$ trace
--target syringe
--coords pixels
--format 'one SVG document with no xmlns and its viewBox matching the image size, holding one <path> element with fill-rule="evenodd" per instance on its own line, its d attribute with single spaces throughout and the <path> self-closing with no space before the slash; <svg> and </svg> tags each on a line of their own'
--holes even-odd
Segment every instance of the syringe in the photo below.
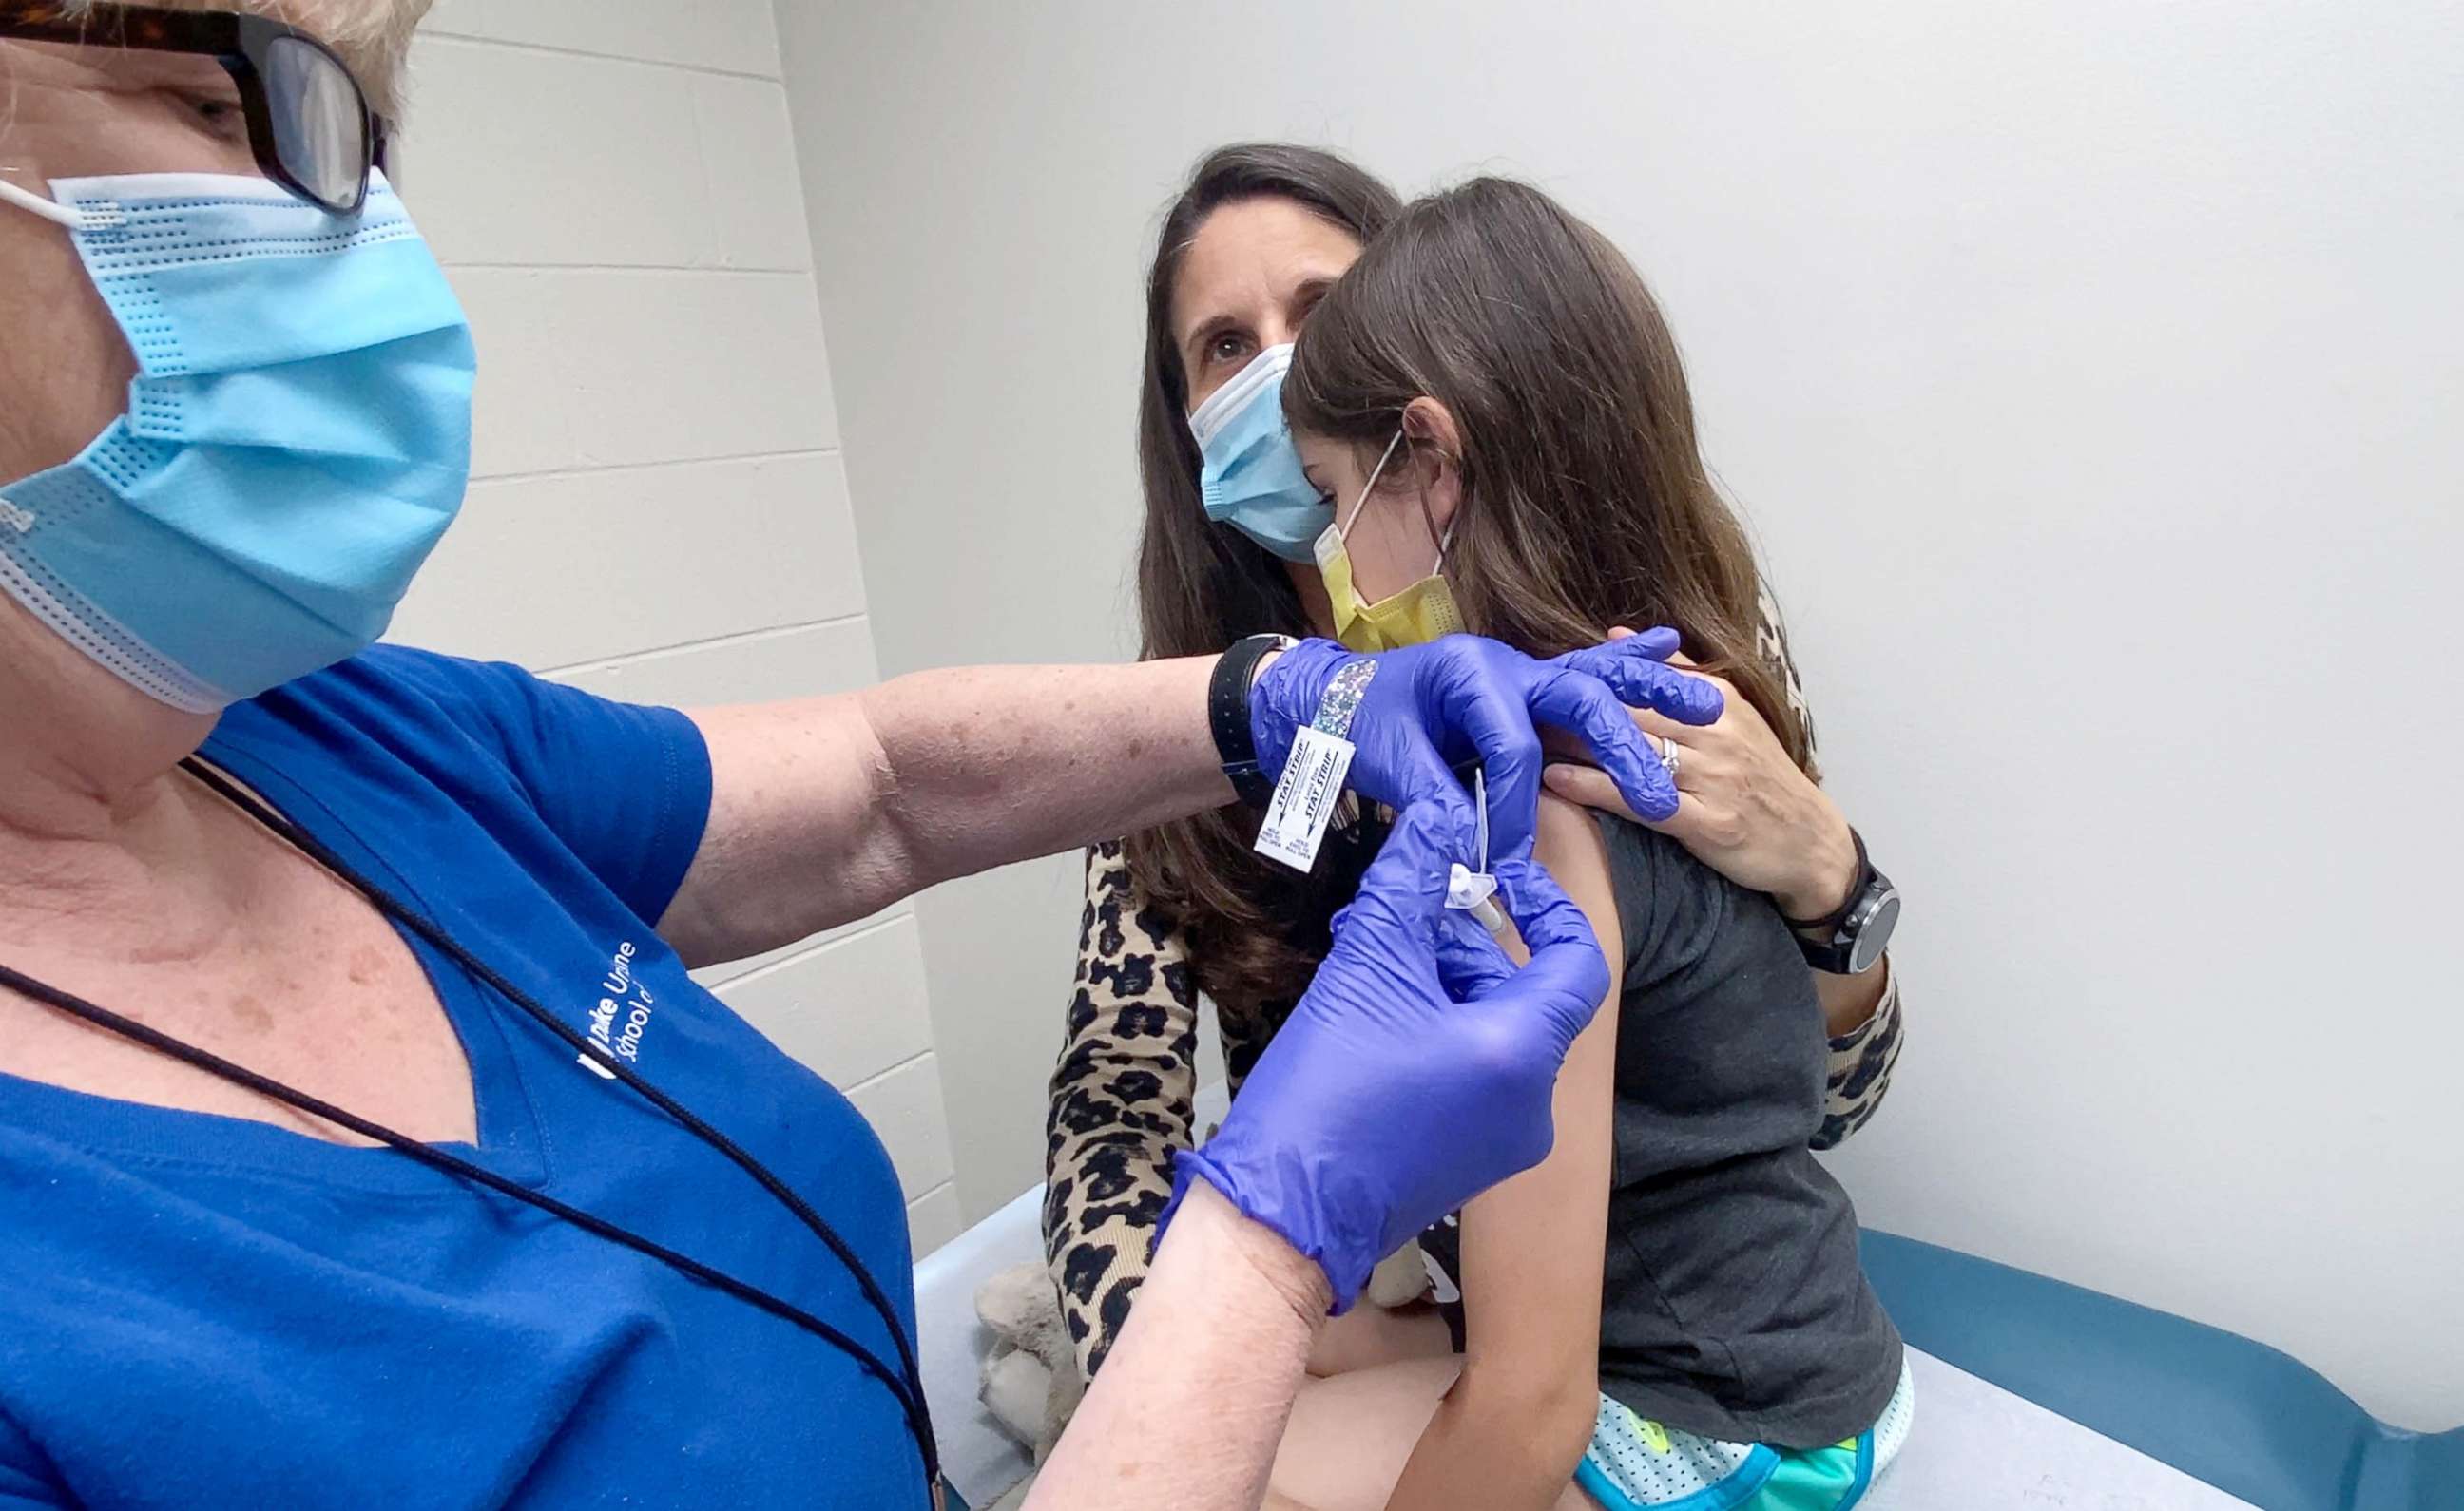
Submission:
<svg viewBox="0 0 2464 1511">
<path fill-rule="evenodd" d="M 1479 865 L 1477 871 L 1458 861 L 1451 865 L 1445 905 L 1449 909 L 1467 910 L 1493 934 L 1505 932 L 1508 918 L 1495 898 L 1499 884 L 1489 870 L 1488 821 L 1485 806 L 1485 771 L 1476 768 L 1473 777 L 1473 796 L 1476 812 L 1476 852 Z"/>
</svg>

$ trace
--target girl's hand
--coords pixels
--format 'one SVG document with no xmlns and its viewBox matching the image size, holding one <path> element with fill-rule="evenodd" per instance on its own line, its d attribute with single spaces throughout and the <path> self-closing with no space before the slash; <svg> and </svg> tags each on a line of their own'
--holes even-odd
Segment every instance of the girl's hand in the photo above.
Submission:
<svg viewBox="0 0 2464 1511">
<path fill-rule="evenodd" d="M 1616 784 L 1589 765 L 1551 762 L 1543 774 L 1547 790 L 1589 807 L 1623 816 L 1675 838 L 1699 859 L 1739 885 L 1771 895 L 1785 917 L 1817 919 L 1840 907 L 1854 883 L 1858 865 L 1849 826 L 1841 811 L 1792 760 L 1762 715 L 1724 679 L 1696 671 L 1723 692 L 1726 707 L 1716 723 L 1692 728 L 1641 710 L 1631 714 L 1658 751 L 1674 752 L 1680 804 L 1674 817 L 1656 822 L 1641 820 L 1622 799 Z M 1611 639 L 1624 639 L 1632 630 L 1612 629 Z M 1690 667 L 1693 663 L 1676 654 L 1670 664 Z"/>
</svg>

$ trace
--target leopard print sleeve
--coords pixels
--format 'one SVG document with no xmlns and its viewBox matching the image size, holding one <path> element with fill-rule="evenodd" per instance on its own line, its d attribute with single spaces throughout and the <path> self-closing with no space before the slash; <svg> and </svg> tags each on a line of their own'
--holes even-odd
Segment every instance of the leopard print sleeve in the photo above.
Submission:
<svg viewBox="0 0 2464 1511">
<path fill-rule="evenodd" d="M 1882 969 L 1891 973 L 1874 1014 L 1855 1031 L 1830 1041 L 1823 1123 L 1812 1144 L 1816 1150 L 1834 1148 L 1865 1126 L 1877 1112 L 1888 1089 L 1902 1045 L 1900 977 L 1886 956 Z M 1814 724 L 1774 599 L 1766 590 L 1760 598 L 1757 650 L 1783 673 L 1786 696 L 1813 740 Z"/>
<path fill-rule="evenodd" d="M 1863 1128 L 1880 1107 L 1899 1058 L 1901 1042 L 1900 981 L 1894 971 L 1871 1018 L 1849 1034 L 1830 1041 L 1823 1123 L 1811 1144 L 1817 1150 L 1833 1149 Z M 1886 962 L 1881 969 L 1893 970 Z"/>
<path fill-rule="evenodd" d="M 1063 1317 L 1083 1372 L 1091 1377 L 1120 1331 L 1148 1268 L 1154 1233 L 1170 1193 L 1172 1152 L 1193 1143 L 1197 1004 L 1185 935 L 1176 921 L 1151 906 L 1133 881 L 1120 845 L 1112 842 L 1089 850 L 1078 965 L 1066 1039 L 1050 1082 L 1047 1119 L 1047 1184 L 1042 1222 L 1047 1264 L 1059 1291 Z"/>
</svg>

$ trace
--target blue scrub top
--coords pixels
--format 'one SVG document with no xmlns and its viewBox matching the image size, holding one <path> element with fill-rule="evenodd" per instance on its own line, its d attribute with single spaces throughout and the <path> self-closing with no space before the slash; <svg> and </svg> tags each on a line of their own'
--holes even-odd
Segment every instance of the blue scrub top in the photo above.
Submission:
<svg viewBox="0 0 2464 1511">
<path fill-rule="evenodd" d="M 922 1466 L 892 1396 L 846 1356 L 799 1328 L 551 1216 L 383 1150 L 336 1146 L 255 1122 L 131 1104 L 0 1075 L 0 1508 L 72 1503 L 94 1507 L 923 1506 Z M 653 931 L 699 845 L 710 805 L 710 761 L 696 729 L 679 713 L 610 703 L 505 668 L 385 647 L 229 711 L 203 753 L 583 1033 L 598 1019 L 649 1079 L 727 1132 L 807 1198 L 858 1252 L 913 1330 L 911 1263 L 901 1193 L 883 1148 L 846 1100 L 700 988 Z M 740 1172 L 424 945 L 411 941 L 462 1040 L 476 1091 L 479 1145 L 455 1151 L 763 1288 L 847 1331 L 896 1368 L 888 1331 L 825 1246 Z"/>
</svg>

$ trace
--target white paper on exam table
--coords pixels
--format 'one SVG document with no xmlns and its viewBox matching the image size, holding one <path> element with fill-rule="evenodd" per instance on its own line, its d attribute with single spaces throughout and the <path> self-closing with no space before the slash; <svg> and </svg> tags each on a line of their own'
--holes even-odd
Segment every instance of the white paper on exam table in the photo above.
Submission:
<svg viewBox="0 0 2464 1511">
<path fill-rule="evenodd" d="M 1908 1352 L 1915 1388 L 1915 1420 L 1903 1453 L 1860 1504 L 1863 1511 L 2257 1511 L 2249 1503 L 1954 1367 L 1912 1348 Z"/>
</svg>

